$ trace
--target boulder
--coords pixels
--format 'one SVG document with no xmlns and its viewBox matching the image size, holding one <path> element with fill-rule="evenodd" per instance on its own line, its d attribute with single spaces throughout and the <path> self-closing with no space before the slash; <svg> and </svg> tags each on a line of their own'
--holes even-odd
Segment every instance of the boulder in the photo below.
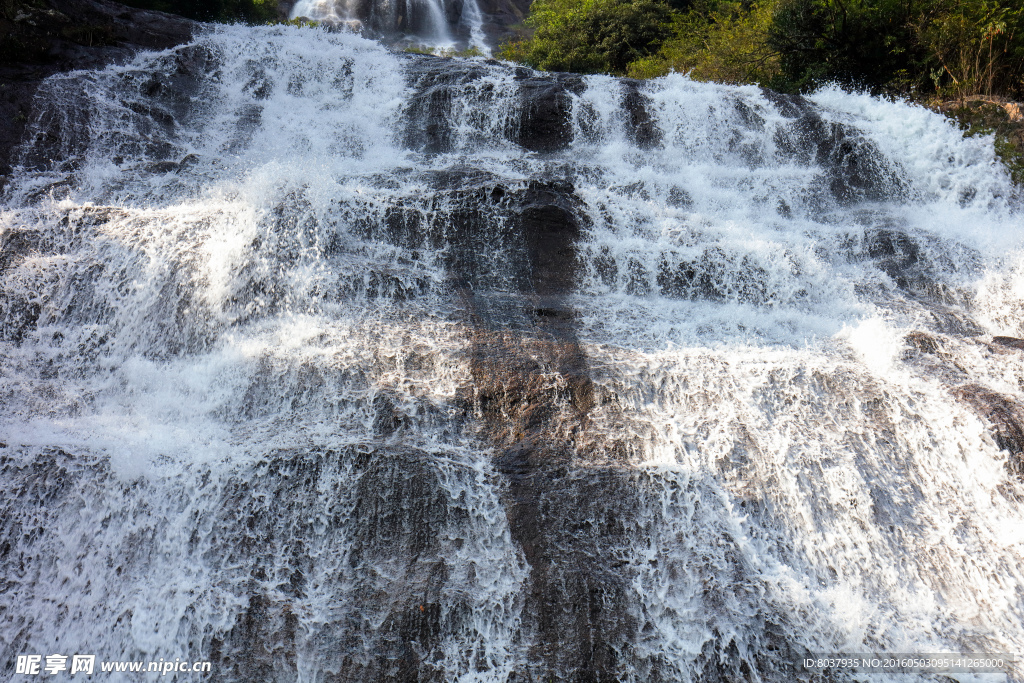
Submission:
<svg viewBox="0 0 1024 683">
<path fill-rule="evenodd" d="M 1012 349 L 1024 350 L 1024 339 L 1014 337 L 1002 336 L 994 336 L 992 342 L 993 344 Z"/>
</svg>

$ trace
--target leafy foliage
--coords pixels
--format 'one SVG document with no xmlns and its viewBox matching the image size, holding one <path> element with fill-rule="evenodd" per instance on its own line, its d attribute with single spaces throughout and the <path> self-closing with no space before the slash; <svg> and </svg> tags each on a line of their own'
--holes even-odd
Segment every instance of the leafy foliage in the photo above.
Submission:
<svg viewBox="0 0 1024 683">
<path fill-rule="evenodd" d="M 688 72 L 695 79 L 741 83 L 754 82 L 785 91 L 805 91 L 827 82 L 900 95 L 952 97 L 987 96 L 1024 97 L 1024 3 L 1016 0 L 654 0 L 535 0 L 528 23 L 533 36 L 505 45 L 500 56 L 542 69 L 627 74 L 636 77 L 660 76 L 672 70 Z"/>
<path fill-rule="evenodd" d="M 992 96 L 999 93 L 1017 97 L 1024 96 L 1024 6 L 1017 0 L 946 0 L 946 11 L 932 13 L 920 27 L 920 40 L 928 49 L 933 63 L 930 75 L 937 93 L 962 99 L 972 95 Z"/>
<path fill-rule="evenodd" d="M 828 81 L 869 88 L 887 84 L 903 90 L 924 72 L 922 68 L 927 58 L 927 50 L 916 38 L 915 19 L 920 5 L 927 3 L 902 0 L 785 0 L 780 6 L 768 31 L 767 44 L 780 54 L 781 70 L 791 89 L 804 89 Z"/>
<path fill-rule="evenodd" d="M 638 60 L 631 64 L 628 71 L 630 76 L 641 78 L 663 75 L 671 71 L 688 72 L 693 79 L 732 83 L 773 83 L 778 73 L 778 56 L 766 45 L 765 36 L 772 20 L 777 0 L 765 0 L 747 5 L 733 0 L 709 0 L 676 17 L 674 36 L 666 42 L 656 55 Z"/>
<path fill-rule="evenodd" d="M 532 38 L 505 45 L 500 52 L 502 57 L 525 63 L 539 69 L 588 73 L 625 74 L 630 63 L 640 58 L 653 54 L 672 33 L 672 12 L 667 3 L 652 0 L 535 0 L 527 23 L 534 31 Z"/>
<path fill-rule="evenodd" d="M 993 95 L 998 92 L 1013 96 L 1024 92 L 1024 9 L 1017 0 L 784 0 L 768 33 L 768 44 L 782 55 L 781 68 L 792 89 L 804 89 L 826 81 L 907 94 L 933 91 L 941 96 Z"/>
</svg>

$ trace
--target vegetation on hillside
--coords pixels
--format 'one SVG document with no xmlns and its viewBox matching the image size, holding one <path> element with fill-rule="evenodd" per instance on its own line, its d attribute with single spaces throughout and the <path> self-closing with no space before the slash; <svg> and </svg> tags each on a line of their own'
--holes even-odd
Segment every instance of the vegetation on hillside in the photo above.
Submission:
<svg viewBox="0 0 1024 683">
<path fill-rule="evenodd" d="M 788 92 L 806 91 L 826 82 L 894 94 L 961 99 L 976 96 L 1024 97 L 1024 3 L 1014 0 L 535 0 L 527 24 L 530 35 L 502 47 L 500 56 L 542 69 L 650 77 L 674 71 L 688 71 L 694 79 L 739 83 L 757 83 Z"/>
<path fill-rule="evenodd" d="M 201 21 L 222 22 L 241 22 L 258 24 L 276 21 L 278 17 L 277 0 L 119 0 L 124 4 L 138 8 L 162 11 Z"/>
<path fill-rule="evenodd" d="M 572 71 L 583 73 L 625 73 L 630 63 L 656 52 L 672 35 L 674 14 L 669 5 L 662 0 L 534 0 L 528 24 L 533 30 L 532 37 L 507 45 L 502 55 L 544 70 Z"/>
</svg>

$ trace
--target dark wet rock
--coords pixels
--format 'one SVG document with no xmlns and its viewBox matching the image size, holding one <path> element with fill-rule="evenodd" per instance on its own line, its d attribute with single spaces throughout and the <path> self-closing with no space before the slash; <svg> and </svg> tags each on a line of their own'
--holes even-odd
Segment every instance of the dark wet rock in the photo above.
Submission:
<svg viewBox="0 0 1024 683">
<path fill-rule="evenodd" d="M 383 437 L 389 437 L 406 425 L 407 421 L 401 411 L 397 409 L 393 397 L 383 392 L 373 399 L 373 407 L 375 411 L 373 426 L 374 434 Z"/>
<path fill-rule="evenodd" d="M 627 132 L 631 141 L 638 147 L 642 149 L 647 149 L 655 147 L 661 143 L 662 139 L 661 131 L 650 111 L 652 104 L 649 97 L 642 92 L 641 87 L 642 83 L 629 79 L 623 79 L 625 93 L 623 97 L 623 106 L 628 117 L 628 123 Z"/>
<path fill-rule="evenodd" d="M 768 273 L 745 256 L 739 259 L 717 247 L 708 247 L 697 259 L 682 259 L 674 252 L 663 254 L 658 264 L 654 280 L 661 294 L 668 297 L 695 300 L 722 301 L 735 301 L 757 305 L 771 305 L 777 301 L 777 294 L 768 287 L 769 278 Z M 651 282 L 640 283 L 641 279 L 647 279 L 646 270 L 638 261 L 630 264 L 630 281 L 626 288 L 641 294 L 651 291 Z"/>
<path fill-rule="evenodd" d="M 581 92 L 585 86 L 581 77 L 573 74 L 547 74 L 540 76 L 520 69 L 519 80 L 522 103 L 516 142 L 526 149 L 538 152 L 554 152 L 565 148 L 572 140 L 572 125 L 571 120 L 572 94 Z"/>
<path fill-rule="evenodd" d="M 966 384 L 953 389 L 953 395 L 970 406 L 993 427 L 995 440 L 999 448 L 1009 453 L 1007 468 L 1015 475 L 1024 478 L 1024 407 L 1015 400 L 976 384 Z"/>
<path fill-rule="evenodd" d="M 636 493 L 627 471 L 613 468 L 560 468 L 549 463 L 524 469 L 517 464 L 517 453 L 511 451 L 498 463 L 505 475 L 515 481 L 515 493 L 507 512 L 531 568 L 531 586 L 523 617 L 535 625 L 537 635 L 531 647 L 528 672 L 541 681 L 558 672 L 563 680 L 616 681 L 630 668 L 637 623 L 631 592 L 634 570 L 629 563 L 630 540 L 638 530 L 634 514 Z M 536 453 L 531 444 L 522 445 Z"/>
<path fill-rule="evenodd" d="M 180 168 L 177 162 L 169 161 L 164 161 L 162 162 L 157 162 L 147 165 L 145 169 L 148 172 L 158 174 L 163 174 L 175 172 Z"/>
<path fill-rule="evenodd" d="M 890 163 L 872 143 L 855 131 L 844 125 L 833 123 L 826 124 L 814 119 L 806 119 L 804 125 L 800 127 L 801 134 L 809 137 L 817 143 L 816 162 L 829 170 L 828 186 L 835 198 L 842 203 L 864 200 L 875 201 L 895 198 L 906 191 L 897 171 L 890 167 Z"/>
<path fill-rule="evenodd" d="M 183 18 L 158 12 L 135 9 L 106 0 L 45 0 L 41 4 L 9 3 L 0 16 L 0 103 L 0 192 L 15 161 L 12 154 L 23 138 L 25 127 L 33 113 L 33 99 L 41 82 L 52 74 L 68 70 L 97 68 L 109 63 L 126 61 L 138 49 L 164 49 L 189 41 L 199 25 Z"/>
<path fill-rule="evenodd" d="M 893 167 L 880 151 L 857 130 L 844 124 L 825 121 L 811 102 L 800 96 L 780 94 L 762 90 L 766 98 L 777 106 L 782 115 L 793 120 L 789 128 L 775 137 L 781 157 L 795 159 L 804 164 L 816 163 L 827 171 L 823 181 L 824 187 L 837 202 L 847 204 L 863 200 L 878 201 L 902 196 L 906 190 L 898 168 Z"/>
<path fill-rule="evenodd" d="M 460 535 L 458 529 L 469 515 L 465 502 L 450 499 L 430 454 L 416 449 L 383 448 L 363 445 L 341 450 L 317 448 L 271 452 L 226 487 L 212 547 L 229 563 L 248 573 L 249 599 L 232 626 L 210 640 L 211 659 L 226 680 L 269 680 L 296 675 L 297 641 L 312 638 L 332 645 L 326 664 L 330 674 L 326 680 L 343 683 L 443 680 L 434 664 L 442 660 L 442 634 L 458 632 L 470 615 L 469 606 L 443 593 Z M 298 615 L 310 593 L 318 589 L 316 573 L 329 570 L 348 578 L 347 590 L 318 625 L 319 634 L 297 634 Z M 348 497 L 309 495 L 334 484 L 340 478 L 355 488 Z"/>
<path fill-rule="evenodd" d="M 462 409 L 480 423 L 482 434 L 495 448 L 495 466 L 507 483 L 503 500 L 511 535 L 529 564 L 529 584 L 522 616 L 531 649 L 523 670 L 516 672 L 516 680 L 616 681 L 628 659 L 638 630 L 631 596 L 633 572 L 624 559 L 637 530 L 635 492 L 627 470 L 618 466 L 625 458 L 625 446 L 586 436 L 588 416 L 597 402 L 588 362 L 575 333 L 575 315 L 568 301 L 579 273 L 577 247 L 584 225 L 580 202 L 571 183 L 561 180 L 539 180 L 512 186 L 470 171 L 435 177 L 433 187 L 444 188 L 446 206 L 456 208 L 446 216 L 444 233 L 407 208 L 392 217 L 391 238 L 408 245 L 420 239 L 447 244 L 453 288 L 463 303 L 470 344 L 472 383 L 460 390 Z M 494 268 L 507 273 L 502 296 L 488 286 Z"/>
<path fill-rule="evenodd" d="M 528 15 L 532 0 L 477 0 L 484 19 L 482 28 L 490 44 L 495 46 L 507 39 L 522 34 L 525 30 L 524 22 Z"/>
<path fill-rule="evenodd" d="M 693 204 L 693 200 L 691 195 L 684 189 L 678 187 L 674 187 L 669 190 L 666 202 L 669 206 L 676 208 L 690 208 Z"/>
<path fill-rule="evenodd" d="M 415 90 L 410 103 L 406 133 L 406 145 L 426 153 L 452 152 L 457 141 L 455 127 L 459 122 L 453 117 L 452 106 L 463 94 L 466 88 L 474 88 L 475 106 L 484 113 L 503 95 L 484 79 L 495 66 L 476 63 L 461 62 L 455 65 L 449 60 L 423 55 L 407 55 L 410 86 Z M 582 77 L 570 74 L 538 74 L 526 68 L 514 68 L 519 89 L 519 102 L 510 109 L 503 103 L 490 112 L 492 116 L 509 118 L 500 129 L 481 131 L 481 135 L 500 135 L 528 150 L 539 152 L 553 152 L 564 148 L 572 141 L 571 112 L 573 94 L 581 92 L 584 87 Z"/>
<path fill-rule="evenodd" d="M 901 355 L 902 361 L 913 367 L 917 374 L 939 382 L 950 391 L 970 380 L 969 374 L 956 359 L 954 352 L 962 336 L 954 334 L 950 335 L 933 329 L 928 331 L 916 330 L 904 336 L 905 347 Z"/>
<path fill-rule="evenodd" d="M 582 204 L 569 181 L 552 179 L 512 184 L 472 169 L 454 167 L 423 178 L 433 190 L 418 201 L 401 200 L 385 209 L 383 222 L 366 225 L 365 237 L 382 240 L 414 251 L 422 248 L 443 249 L 447 268 L 456 288 L 471 292 L 497 291 L 516 292 L 545 296 L 570 292 L 579 268 L 576 245 L 587 223 Z M 489 304 L 478 312 L 482 320 L 495 316 L 493 323 L 502 326 L 509 316 L 494 305 Z"/>
<path fill-rule="evenodd" d="M 28 256 L 39 251 L 43 244 L 44 238 L 43 234 L 36 230 L 24 229 L 7 230 L 0 235 L 0 276 L 13 265 Z"/>
<path fill-rule="evenodd" d="M 454 26 L 458 24 L 462 18 L 465 8 L 465 4 L 464 0 L 446 0 L 443 4 L 445 18 L 450 26 Z"/>
<path fill-rule="evenodd" d="M 1001 336 L 997 336 L 992 338 L 992 343 L 1004 347 L 1012 349 L 1024 350 L 1024 339 L 1013 337 Z"/>
<path fill-rule="evenodd" d="M 738 116 L 740 125 L 746 130 L 760 132 L 765 129 L 766 122 L 763 116 L 757 112 L 755 108 L 739 98 L 733 99 L 733 106 L 735 111 Z"/>
<path fill-rule="evenodd" d="M 971 254 L 952 253 L 948 247 L 932 235 L 918 231 L 911 232 L 895 223 L 874 227 L 869 227 L 861 233 L 853 233 L 841 241 L 840 250 L 852 261 L 868 261 L 886 278 L 856 285 L 859 291 L 866 296 L 883 299 L 900 308 L 919 307 L 921 313 L 934 321 L 933 329 L 948 334 L 967 336 L 977 336 L 985 333 L 970 317 L 972 295 L 964 289 L 944 283 L 944 274 L 953 269 L 963 272 L 972 270 L 975 265 Z"/>
<path fill-rule="evenodd" d="M 449 60 L 423 55 L 407 55 L 409 85 L 414 91 L 407 110 L 406 143 L 410 148 L 433 154 L 453 151 L 456 140 L 451 108 L 458 98 L 459 91 L 480 81 L 488 74 L 486 68 L 478 64 L 466 64 L 453 69 Z M 500 95 L 492 88 L 487 88 L 477 94 L 480 107 L 487 107 L 488 100 Z M 505 133 L 511 136 L 511 130 Z"/>
<path fill-rule="evenodd" d="M 529 657 L 515 680 L 543 680 L 616 681 L 629 661 L 638 627 L 630 594 L 633 574 L 627 560 L 630 540 L 637 534 L 635 490 L 627 470 L 618 467 L 626 452 L 621 444 L 595 443 L 585 437 L 588 415 L 597 402 L 586 357 L 574 334 L 574 314 L 564 300 L 576 284 L 575 244 L 579 237 L 578 206 L 569 183 L 534 183 L 511 195 L 514 219 L 523 235 L 529 278 L 522 282 L 522 295 L 535 304 L 518 323 L 494 312 L 492 301 L 467 290 L 463 294 L 470 324 L 473 384 L 462 392 L 467 413 L 480 417 L 486 436 L 497 448 L 495 466 L 508 483 L 504 502 L 511 534 L 529 564 L 529 586 L 522 617 L 531 636 Z"/>
<path fill-rule="evenodd" d="M 762 95 L 771 103 L 776 106 L 780 114 L 787 118 L 795 119 L 805 115 L 813 110 L 813 105 L 805 98 L 799 95 L 779 93 L 766 88 L 761 88 Z"/>
<path fill-rule="evenodd" d="M 596 403 L 586 359 L 572 333 L 571 318 L 557 315 L 540 315 L 533 335 L 476 328 L 472 341 L 474 383 L 464 397 L 468 409 L 482 417 L 487 436 L 500 448 L 494 464 L 509 484 L 505 504 L 512 537 L 521 548 L 530 567 L 530 585 L 523 618 L 534 633 L 526 680 L 544 680 L 553 675 L 565 680 L 615 681 L 629 657 L 637 628 L 629 592 L 633 575 L 627 560 L 630 540 L 637 532 L 635 490 L 627 470 L 614 466 L 624 451 L 616 444 L 589 445 L 583 440 L 587 416 Z"/>
<path fill-rule="evenodd" d="M 17 345 L 21 344 L 30 331 L 35 328 L 42 310 L 42 303 L 29 293 L 11 294 L 5 292 L 0 298 L 0 340 L 13 342 Z"/>
<path fill-rule="evenodd" d="M 198 156 L 194 154 L 190 154 L 178 161 L 163 161 L 146 164 L 143 170 L 150 173 L 160 174 L 175 173 L 179 173 L 198 163 Z"/>
<path fill-rule="evenodd" d="M 13 286 L 3 287 L 0 291 L 0 340 L 10 341 L 20 345 L 28 334 L 34 330 L 42 310 L 42 302 L 30 283 L 18 282 Z M 6 275 L 20 263 L 45 249 L 43 234 L 33 230 L 22 229 L 5 231 L 0 237 L 0 279 Z"/>
<path fill-rule="evenodd" d="M 932 323 L 932 328 L 944 334 L 960 337 L 976 337 L 984 334 L 984 330 L 963 310 L 945 306 L 939 303 L 929 302 L 927 313 Z"/>
<path fill-rule="evenodd" d="M 650 274 L 645 266 L 637 259 L 631 258 L 627 265 L 627 277 L 625 287 L 626 293 L 635 296 L 645 296 L 651 293 L 652 290 Z"/>
<path fill-rule="evenodd" d="M 576 197 L 573 185 L 566 181 L 539 182 L 533 181 L 524 191 L 518 211 L 518 220 L 526 242 L 527 254 L 531 264 L 532 284 L 535 292 L 543 296 L 569 292 L 573 287 L 579 266 L 576 251 L 576 245 L 580 239 L 583 222 L 582 202 Z"/>
<path fill-rule="evenodd" d="M 886 273 L 901 289 L 909 289 L 915 283 L 921 281 L 921 250 L 917 243 L 905 232 L 887 229 L 873 229 L 865 232 L 864 247 L 867 257 L 874 259 L 879 269 Z"/>
</svg>

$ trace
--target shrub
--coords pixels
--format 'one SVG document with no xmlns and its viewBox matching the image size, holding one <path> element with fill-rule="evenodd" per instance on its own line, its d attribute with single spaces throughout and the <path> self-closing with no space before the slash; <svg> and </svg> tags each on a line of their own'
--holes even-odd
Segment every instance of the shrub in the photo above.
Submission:
<svg viewBox="0 0 1024 683">
<path fill-rule="evenodd" d="M 1024 95 L 1024 7 L 1006 0 L 961 0 L 955 3 L 947 1 L 941 11 L 934 12 L 920 27 L 921 41 L 928 49 L 934 61 L 930 75 L 938 94 L 962 99 L 969 96 L 980 95 L 992 96 L 999 93 L 1018 97 Z"/>
<path fill-rule="evenodd" d="M 628 72 L 631 77 L 644 78 L 663 75 L 671 71 L 687 72 L 696 80 L 736 83 L 774 83 L 778 75 L 778 55 L 771 50 L 765 40 L 766 32 L 772 21 L 776 0 L 765 1 L 747 6 L 740 2 L 726 1 L 706 4 L 694 7 L 675 22 L 675 36 L 666 42 L 657 55 L 637 60 L 630 65 Z"/>
<path fill-rule="evenodd" d="M 535 0 L 527 25 L 534 30 L 532 37 L 507 44 L 499 50 L 499 55 L 543 70 L 600 73 L 625 74 L 630 63 L 655 53 L 672 33 L 672 12 L 667 3 L 650 0 Z"/>
</svg>

